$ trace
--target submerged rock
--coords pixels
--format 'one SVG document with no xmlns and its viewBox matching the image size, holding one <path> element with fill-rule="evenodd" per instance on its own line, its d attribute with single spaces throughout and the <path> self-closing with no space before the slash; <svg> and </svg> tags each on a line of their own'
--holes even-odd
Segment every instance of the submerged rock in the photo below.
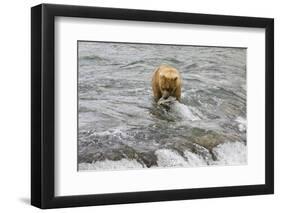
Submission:
<svg viewBox="0 0 281 213">
<path fill-rule="evenodd" d="M 192 131 L 191 139 L 193 142 L 210 150 L 214 147 L 224 142 L 226 138 L 224 135 L 220 134 L 217 133 L 211 130 L 206 130 L 198 128 L 193 128 Z"/>
<path fill-rule="evenodd" d="M 149 168 L 155 166 L 157 166 L 157 157 L 154 153 L 153 151 L 148 151 L 150 152 L 141 152 L 137 154 L 138 158 L 137 157 L 137 161 L 143 164 L 145 164 L 145 166 Z"/>
</svg>

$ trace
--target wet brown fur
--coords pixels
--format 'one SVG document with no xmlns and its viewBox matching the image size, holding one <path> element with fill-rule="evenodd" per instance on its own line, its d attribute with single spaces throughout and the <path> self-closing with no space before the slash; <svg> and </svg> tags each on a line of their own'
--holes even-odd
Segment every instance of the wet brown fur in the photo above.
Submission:
<svg viewBox="0 0 281 213">
<path fill-rule="evenodd" d="M 170 96 L 174 97 L 179 101 L 180 101 L 181 93 L 181 78 L 179 73 L 177 69 L 171 66 L 167 65 L 162 65 L 155 69 L 155 70 L 153 74 L 152 81 L 152 88 L 154 97 L 157 102 L 161 97 L 162 97 L 166 98 Z"/>
</svg>

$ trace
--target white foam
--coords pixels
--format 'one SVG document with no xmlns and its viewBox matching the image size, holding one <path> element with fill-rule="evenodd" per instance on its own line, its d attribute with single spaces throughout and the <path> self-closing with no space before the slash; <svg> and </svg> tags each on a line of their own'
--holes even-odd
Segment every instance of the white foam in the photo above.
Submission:
<svg viewBox="0 0 281 213">
<path fill-rule="evenodd" d="M 131 169 L 135 169 L 144 168 L 144 166 L 135 160 L 121 159 L 122 160 L 114 161 L 110 160 L 98 161 L 91 163 L 80 163 L 79 166 L 79 171 L 88 170 L 114 170 Z"/>
<path fill-rule="evenodd" d="M 120 129 L 111 129 L 113 130 L 108 130 L 100 132 L 96 132 L 92 133 L 92 135 L 97 136 L 102 136 L 113 135 L 117 136 L 116 135 L 126 136 L 126 135 L 125 131 L 123 131 Z"/>
<path fill-rule="evenodd" d="M 184 157 L 175 151 L 167 149 L 159 149 L 161 150 L 157 150 L 155 153 L 157 157 L 157 163 L 159 167 L 190 167 L 205 166 L 208 164 L 207 163 L 202 156 L 196 154 L 186 150 L 184 153 Z"/>
<path fill-rule="evenodd" d="M 216 159 L 215 161 L 210 158 L 205 158 L 201 155 L 192 152 L 187 150 L 184 151 L 184 156 L 181 156 L 177 151 L 169 149 L 160 149 L 154 152 L 157 157 L 157 167 L 198 167 L 211 165 L 216 166 L 223 166 L 230 165 L 228 166 L 239 165 L 243 165 L 247 163 L 247 146 L 240 142 L 227 142 L 214 147 L 212 151 Z M 135 169 L 141 169 L 146 167 L 134 159 L 123 159 L 116 161 L 109 160 L 99 161 L 91 163 L 79 163 L 79 171 L 92 170 L 112 170 Z"/>
<path fill-rule="evenodd" d="M 238 127 L 240 132 L 245 132 L 247 128 L 247 120 L 246 119 L 241 117 L 237 117 L 235 121 L 238 123 Z"/>
<path fill-rule="evenodd" d="M 189 165 L 187 161 L 180 155 L 174 151 L 167 149 L 159 149 L 161 150 L 157 150 L 155 153 L 157 157 L 157 163 L 159 167 L 188 167 Z"/>
<path fill-rule="evenodd" d="M 184 156 L 186 157 L 190 167 L 206 166 L 207 165 L 207 161 L 201 156 L 192 152 L 191 152 L 187 150 L 184 152 Z"/>
<path fill-rule="evenodd" d="M 218 165 L 242 165 L 247 163 L 247 146 L 240 142 L 226 142 L 228 143 L 221 144 L 213 148 L 213 152 L 217 159 L 216 161 L 213 161 L 213 164 Z"/>
<path fill-rule="evenodd" d="M 176 101 L 173 105 L 172 109 L 175 113 L 179 114 L 179 116 L 183 119 L 192 120 L 190 121 L 200 120 L 200 118 L 194 115 L 190 109 L 185 105 Z"/>
<path fill-rule="evenodd" d="M 157 163 L 159 167 L 196 167 L 212 165 L 223 166 L 228 165 L 232 166 L 233 165 L 243 165 L 247 163 L 247 146 L 240 142 L 227 142 L 217 146 L 213 149 L 213 153 L 217 160 L 213 160 L 209 158 L 204 159 L 204 157 L 198 154 L 188 151 L 189 150 L 184 151 L 184 157 L 175 151 L 167 149 L 161 149 L 156 151 L 155 153 L 157 157 Z"/>
</svg>

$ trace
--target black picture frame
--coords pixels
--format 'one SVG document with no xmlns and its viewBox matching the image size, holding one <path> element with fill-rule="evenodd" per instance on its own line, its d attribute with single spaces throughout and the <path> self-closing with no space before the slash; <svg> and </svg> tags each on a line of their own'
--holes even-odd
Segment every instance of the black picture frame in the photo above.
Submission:
<svg viewBox="0 0 281 213">
<path fill-rule="evenodd" d="M 177 200 L 204 198 L 210 198 L 267 194 L 274 194 L 274 19 L 264 18 L 202 14 L 171 12 L 106 8 L 98 7 L 76 6 L 46 4 L 42 4 L 31 8 L 31 204 L 42 209 L 51 208 L 70 207 L 113 204 L 147 202 Z M 56 197 L 54 194 L 55 184 L 54 156 L 55 130 L 55 87 L 54 82 L 55 74 L 54 61 L 55 57 L 54 50 L 54 18 L 59 16 L 68 17 L 92 18 L 139 21 L 190 24 L 245 27 L 256 28 L 264 28 L 266 36 L 265 61 L 265 87 L 266 91 L 265 122 L 265 184 L 206 188 L 153 191 L 122 193 L 63 196 Z"/>
</svg>

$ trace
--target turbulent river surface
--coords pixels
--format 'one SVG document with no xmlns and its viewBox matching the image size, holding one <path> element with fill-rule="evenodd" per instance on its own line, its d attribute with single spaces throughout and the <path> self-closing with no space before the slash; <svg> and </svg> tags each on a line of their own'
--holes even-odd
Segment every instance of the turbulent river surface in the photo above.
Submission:
<svg viewBox="0 0 281 213">
<path fill-rule="evenodd" d="M 110 170 L 169 167 L 186 167 L 218 165 L 241 165 L 247 163 L 246 120 L 246 48 L 236 48 L 142 44 L 91 42 L 78 41 L 78 170 Z M 151 80 L 154 69 L 161 64 L 167 64 L 173 66 L 179 70 L 183 81 L 181 102 L 174 102 L 167 108 L 155 103 L 152 95 Z"/>
</svg>

